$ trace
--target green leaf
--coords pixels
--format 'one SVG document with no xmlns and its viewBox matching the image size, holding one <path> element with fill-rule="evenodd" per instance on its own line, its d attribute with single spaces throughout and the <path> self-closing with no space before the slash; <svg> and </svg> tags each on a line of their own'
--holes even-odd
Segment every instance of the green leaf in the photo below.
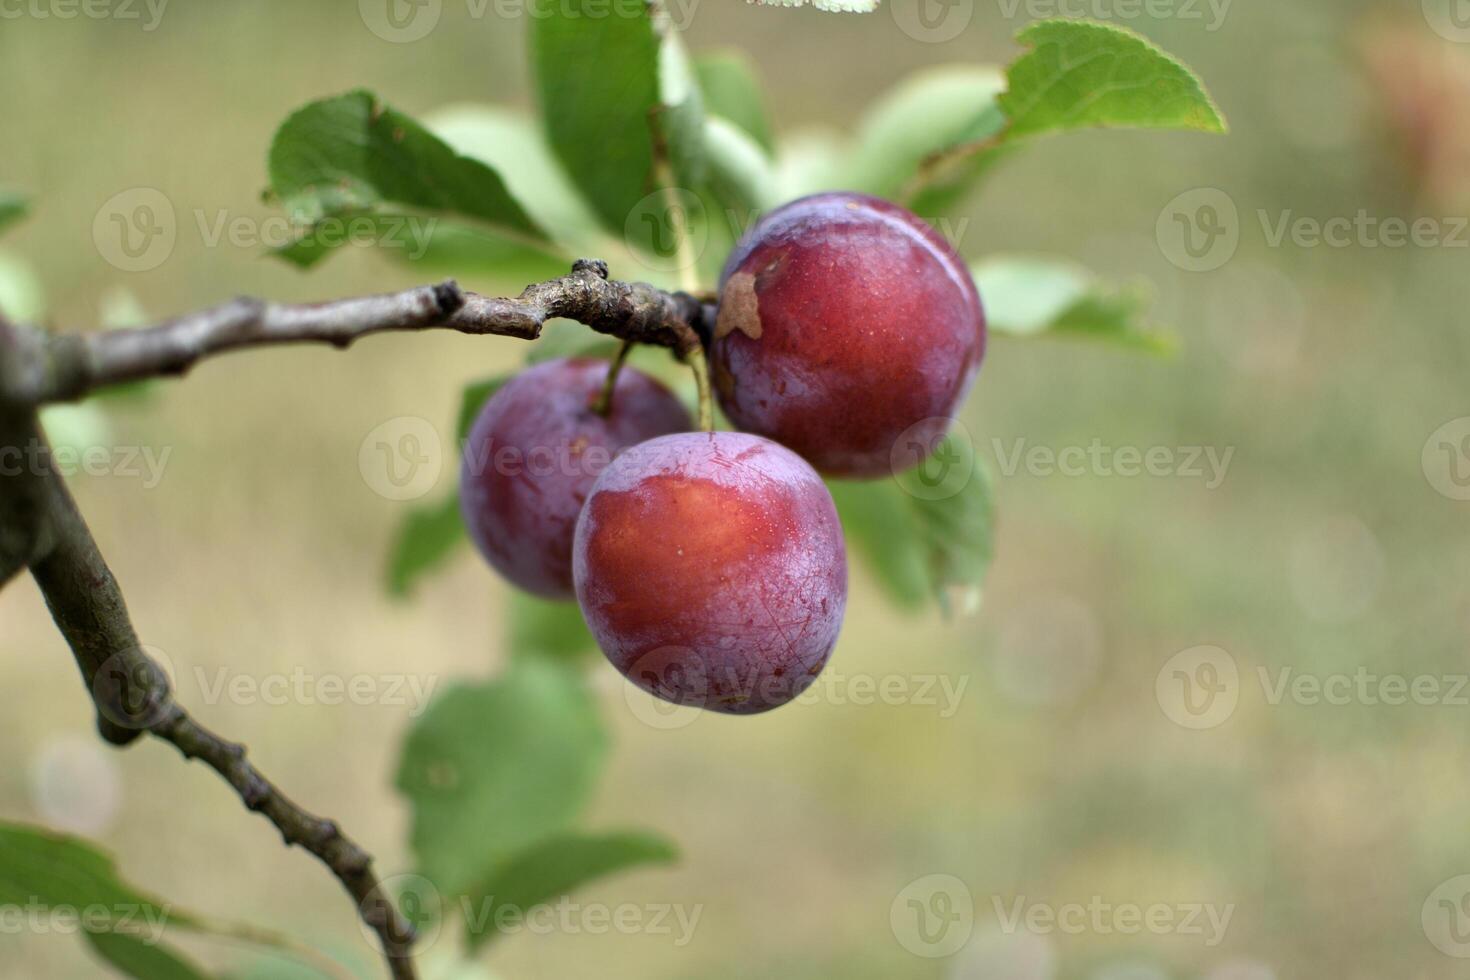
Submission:
<svg viewBox="0 0 1470 980">
<path fill-rule="evenodd" d="M 918 467 L 890 479 L 864 483 L 829 483 L 845 530 L 855 548 L 893 600 L 902 607 L 914 608 L 933 597 L 946 613 L 975 606 L 993 553 L 994 498 L 990 474 L 967 440 L 952 434 L 941 443 L 934 454 Z"/>
<path fill-rule="evenodd" d="M 512 914 L 523 915 L 527 909 L 557 899 L 594 880 L 641 865 L 670 864 L 679 859 L 676 847 L 666 839 L 647 833 L 629 832 L 594 835 L 570 834 L 549 838 L 514 855 L 472 889 L 465 940 L 470 954 L 497 938 L 496 922 Z"/>
<path fill-rule="evenodd" d="M 134 936 L 120 933 L 102 933 L 84 932 L 83 936 L 95 953 L 122 974 L 140 980 L 207 980 L 207 974 L 182 956 L 166 947 L 148 943 Z"/>
<path fill-rule="evenodd" d="M 753 222 L 761 213 L 779 204 L 777 180 L 773 162 L 762 146 L 747 133 L 732 123 L 717 117 L 706 119 L 705 144 L 708 166 L 708 187 L 718 210 L 729 219 L 719 231 L 729 239 L 746 224 Z"/>
<path fill-rule="evenodd" d="M 167 916 L 168 922 L 182 926 L 192 924 L 191 917 L 160 903 L 122 880 L 111 856 L 82 839 L 16 823 L 0 823 L 0 905 L 25 904 L 34 897 L 49 905 L 81 908 L 91 905 L 134 910 L 134 918 L 156 922 Z"/>
<path fill-rule="evenodd" d="M 1008 89 L 999 99 L 1008 120 L 1007 139 L 1047 132 L 1093 127 L 1160 128 L 1224 132 L 1227 125 L 1197 77 L 1186 67 L 1136 33 L 1108 25 L 1076 20 L 1051 20 L 1032 24 L 1018 33 L 1017 40 L 1032 49 L 1008 67 Z"/>
<path fill-rule="evenodd" d="M 407 597 L 422 577 L 446 562 L 466 539 L 458 494 L 436 504 L 412 508 L 405 513 L 390 550 L 387 579 L 388 592 L 395 597 Z"/>
<path fill-rule="evenodd" d="M 760 85 L 754 64 L 744 52 L 738 49 L 728 49 L 702 54 L 696 58 L 695 69 L 707 113 L 725 118 L 748 134 L 768 152 L 773 151 L 775 145 L 760 89 Z"/>
<path fill-rule="evenodd" d="M 413 810 L 411 840 L 421 870 L 446 896 L 464 894 L 484 872 L 520 850 L 565 830 L 584 808 L 606 753 L 606 740 L 590 691 L 576 670 L 541 659 L 517 660 L 497 681 L 456 685 L 437 697 L 406 738 L 396 781 L 397 788 L 409 801 Z"/>
<path fill-rule="evenodd" d="M 548 141 L 575 186 L 581 190 L 607 231 L 619 236 L 643 234 L 637 222 L 629 221 L 655 187 L 653 125 L 658 127 L 667 146 L 677 182 L 691 190 L 702 181 L 702 113 L 697 88 L 678 44 L 649 6 L 641 16 L 607 16 L 605 0 L 562 0 L 528 18 L 534 75 Z"/>
<path fill-rule="evenodd" d="M 585 662 L 588 654 L 596 649 L 596 643 L 587 627 L 577 604 L 570 601 L 559 602 L 542 599 L 514 590 L 509 601 L 509 643 L 512 657 L 544 657 L 569 663 Z"/>
<path fill-rule="evenodd" d="M 565 274 L 571 260 L 552 247 L 476 227 L 469 227 L 434 216 L 393 213 L 344 212 L 313 224 L 288 245 L 275 249 L 274 255 L 302 269 L 310 269 L 348 241 L 370 244 L 386 255 L 419 267 L 425 275 L 439 274 L 497 280 L 520 285 Z"/>
<path fill-rule="evenodd" d="M 390 254 L 416 267 L 425 277 L 438 275 L 474 280 L 477 284 L 498 283 L 503 292 L 516 293 L 528 283 L 555 278 L 566 274 L 573 260 L 556 251 L 478 229 L 440 221 L 430 231 L 422 251 L 416 253 L 397 249 Z"/>
<path fill-rule="evenodd" d="M 952 496 L 934 499 L 910 495 L 910 503 L 915 512 L 919 543 L 925 550 L 933 593 L 945 614 L 970 610 L 978 606 L 983 579 L 993 558 L 995 510 L 993 484 L 987 467 L 968 444 L 951 435 L 936 454 L 969 455 L 975 467 L 961 490 Z M 921 473 L 927 464 L 922 464 L 915 474 Z"/>
<path fill-rule="evenodd" d="M 205 975 L 158 943 L 165 925 L 183 928 L 198 927 L 192 916 L 146 894 L 122 880 L 111 857 L 85 840 L 19 824 L 0 823 L 0 905 L 27 908 L 38 904 L 51 912 L 77 918 L 81 931 L 99 955 L 125 974 L 143 980 L 201 980 Z"/>
<path fill-rule="evenodd" d="M 848 542 L 891 598 L 901 607 L 912 609 L 921 606 L 931 598 L 931 580 L 922 549 L 916 546 L 913 514 L 902 491 L 893 480 L 862 482 L 828 481 Z"/>
<path fill-rule="evenodd" d="M 839 182 L 845 158 L 851 151 L 844 137 L 834 131 L 823 129 L 806 129 L 790 134 L 783 134 L 778 146 L 776 161 L 777 199 L 785 201 L 823 191 L 848 189 Z"/>
<path fill-rule="evenodd" d="M 277 131 L 268 156 L 271 187 L 294 222 L 310 227 L 328 223 L 328 227 L 387 208 L 407 209 L 481 222 L 487 227 L 523 240 L 546 242 L 546 235 L 511 196 L 503 180 L 489 165 L 459 154 L 411 118 L 379 102 L 371 93 L 360 90 L 313 103 L 295 112 Z M 310 241 L 303 249 L 285 249 L 291 261 L 315 260 L 327 246 L 320 235 L 309 233 Z"/>
<path fill-rule="evenodd" d="M 8 252 L 0 251 L 0 311 L 12 320 L 20 322 L 30 322 L 42 319 L 47 311 L 43 287 L 33 265 L 21 256 Z"/>
<path fill-rule="evenodd" d="M 886 198 L 897 198 L 927 158 L 950 147 L 994 136 L 1005 124 L 995 99 L 1006 88 L 1002 71 L 990 66 L 946 65 L 930 68 L 910 76 L 878 101 L 861 123 L 855 147 L 844 169 L 843 185 Z M 978 175 L 979 168 L 971 164 L 962 175 L 946 175 L 952 183 L 968 182 Z M 935 215 L 942 209 L 920 212 Z"/>
<path fill-rule="evenodd" d="M 500 375 L 466 385 L 462 391 L 456 426 L 457 440 L 461 445 L 468 437 L 470 430 L 485 404 L 502 387 L 511 379 L 513 375 Z"/>
<path fill-rule="evenodd" d="M 598 219 L 557 160 L 537 119 L 500 106 L 459 104 L 436 110 L 424 119 L 429 129 L 462 155 L 484 162 L 500 174 L 513 196 L 542 228 L 553 230 L 557 240 L 574 245 L 575 256 L 603 254 L 606 239 L 598 225 Z"/>
<path fill-rule="evenodd" d="M 30 203 L 29 196 L 16 191 L 0 189 L 0 230 L 22 219 L 29 213 Z"/>
<path fill-rule="evenodd" d="M 1018 337 L 1046 336 L 1098 340 L 1154 354 L 1172 353 L 1178 346 L 1174 336 L 1148 322 L 1152 291 L 1142 281 L 1115 288 L 1107 286 L 1085 268 L 1070 262 L 1035 258 L 992 258 L 971 267 L 986 313 L 990 331 Z"/>
</svg>

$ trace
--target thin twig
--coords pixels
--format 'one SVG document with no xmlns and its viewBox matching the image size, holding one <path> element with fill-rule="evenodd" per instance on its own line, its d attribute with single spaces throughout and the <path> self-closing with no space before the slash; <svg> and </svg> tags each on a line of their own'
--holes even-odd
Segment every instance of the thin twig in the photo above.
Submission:
<svg viewBox="0 0 1470 980">
<path fill-rule="evenodd" d="M 412 980 L 416 975 L 411 959 L 413 929 L 382 890 L 372 868 L 372 858 L 329 820 L 312 815 L 286 796 L 248 761 L 245 747 L 222 738 L 196 722 L 173 699 L 165 674 L 140 646 L 121 591 L 65 485 L 52 466 L 48 452 L 41 474 L 48 492 L 46 520 L 53 546 L 31 566 L 32 573 L 60 630 L 72 649 L 98 714 L 99 731 L 107 741 L 124 746 L 146 732 L 174 745 L 186 758 L 203 760 L 232 786 L 248 809 L 261 813 L 277 827 L 287 845 L 301 845 L 325 864 L 357 903 L 361 918 L 378 936 L 394 980 Z"/>
<path fill-rule="evenodd" d="M 154 326 L 136 329 L 55 334 L 32 328 L 10 328 L 0 356 L 0 406 L 29 407 L 77 399 L 102 386 L 151 377 L 183 374 L 204 358 L 228 351 L 291 343 L 326 343 L 342 348 L 371 333 L 442 328 L 469 334 L 535 339 L 548 318 L 561 317 L 577 320 L 600 332 L 636 342 L 670 347 L 682 353 L 689 348 L 695 324 L 704 318 L 703 303 L 686 293 L 667 293 L 645 283 L 610 282 L 604 261 L 580 259 L 569 275 L 530 286 L 517 298 L 492 298 L 462 291 L 453 281 L 390 294 L 303 305 L 276 304 L 254 299 L 239 299 Z"/>
</svg>

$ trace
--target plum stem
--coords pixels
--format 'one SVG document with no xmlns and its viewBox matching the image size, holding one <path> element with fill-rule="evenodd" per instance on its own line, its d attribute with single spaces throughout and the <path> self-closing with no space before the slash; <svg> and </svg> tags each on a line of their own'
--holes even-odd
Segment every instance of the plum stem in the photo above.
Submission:
<svg viewBox="0 0 1470 980">
<path fill-rule="evenodd" d="M 708 432 L 714 430 L 713 409 L 708 363 L 702 346 L 696 346 L 685 352 L 685 360 L 694 374 L 698 397 L 698 429 Z"/>
<path fill-rule="evenodd" d="M 609 366 L 608 372 L 601 390 L 594 402 L 592 408 L 595 413 L 605 418 L 609 416 L 612 408 L 612 401 L 618 377 L 628 357 L 633 345 L 632 341 L 624 339 L 620 344 Z"/>
</svg>

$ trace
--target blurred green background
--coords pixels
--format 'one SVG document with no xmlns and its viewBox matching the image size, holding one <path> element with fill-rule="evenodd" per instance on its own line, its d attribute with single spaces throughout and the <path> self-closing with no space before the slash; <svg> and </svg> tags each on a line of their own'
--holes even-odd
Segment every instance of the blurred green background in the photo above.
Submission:
<svg viewBox="0 0 1470 980">
<path fill-rule="evenodd" d="M 674 730 L 647 724 L 610 668 L 594 674 L 615 744 L 592 822 L 659 828 L 681 844 L 682 863 L 607 880 L 577 893 L 579 903 L 699 906 L 693 936 L 563 930 L 506 938 L 482 962 L 494 978 L 892 978 L 1105 980 L 1450 977 L 1465 971 L 1431 922 L 1447 881 L 1467 871 L 1468 692 L 1402 705 L 1273 696 L 1280 674 L 1456 678 L 1470 673 L 1465 507 L 1436 466 L 1439 427 L 1468 414 L 1470 236 L 1455 218 L 1470 208 L 1470 44 L 1452 41 L 1430 3 L 1238 0 L 1217 19 L 1182 2 L 1114 21 L 1142 32 L 1198 71 L 1233 125 L 1230 137 L 1100 131 L 1041 141 L 1010 159 L 955 213 L 967 257 L 1030 251 L 1074 257 L 1113 279 L 1149 278 L 1183 345 L 1173 359 L 1050 341 L 994 339 L 965 422 L 998 474 L 998 552 L 978 611 L 953 619 L 896 612 L 858 566 L 835 674 L 934 682 L 931 696 L 855 705 L 852 688 L 756 719 L 707 716 Z M 208 700 L 198 674 L 410 674 L 424 684 L 493 673 L 503 663 L 506 590 L 467 549 L 407 603 L 384 598 L 383 560 L 406 503 L 383 499 L 360 476 L 357 451 L 370 430 L 397 417 L 452 420 L 462 383 L 518 364 L 517 342 L 445 334 L 375 337 L 350 351 L 276 350 L 214 360 L 141 403 L 105 402 L 51 420 L 79 440 L 169 452 L 162 480 L 77 475 L 72 486 L 127 594 L 143 640 L 171 661 L 182 698 L 205 723 L 247 743 L 260 766 L 304 805 L 339 818 L 389 874 L 410 870 L 406 808 L 389 784 L 413 705 Z M 34 193 L 34 214 L 0 241 L 14 303 L 65 329 L 90 327 L 130 301 L 155 318 L 243 294 L 305 300 L 415 284 L 425 276 L 366 249 L 352 248 L 309 275 L 201 232 L 195 214 L 264 218 L 265 152 L 276 124 L 303 102 L 363 85 L 413 115 L 463 101 L 530 107 L 522 21 L 446 0 L 438 27 L 415 43 L 389 43 L 369 31 L 356 3 L 170 3 L 159 20 L 45 16 L 17 3 L 0 19 L 0 185 Z M 33 585 L 23 579 L 1 593 L 0 817 L 75 829 L 113 849 L 131 880 L 191 908 L 277 928 L 378 971 L 337 883 L 242 807 L 213 775 L 157 743 L 114 754 L 95 741 L 89 704 Z M 866 105 L 914 70 L 942 63 L 1005 63 L 1015 30 L 1055 5 L 958 0 L 965 29 L 941 44 L 911 37 L 902 3 L 862 17 L 701 0 L 683 31 L 692 50 L 737 46 L 755 57 L 779 132 L 851 131 Z M 1020 439 L 1028 447 L 1206 447 L 1234 454 L 1218 487 L 1188 476 L 1050 475 L 1002 465 Z M 111 196 L 140 186 L 160 190 L 180 214 L 176 247 L 157 269 L 123 273 L 93 245 L 93 220 Z M 1232 910 L 1221 941 L 1202 933 L 1005 927 L 1015 901 L 1059 910 L 1070 904 Z M 1171 262 L 1170 203 L 1198 187 L 1223 190 L 1238 210 L 1239 250 L 1218 268 L 1194 273 Z M 1357 231 L 1344 248 L 1271 237 L 1282 218 L 1355 218 L 1433 218 L 1445 243 L 1390 248 Z M 1203 645 L 1224 649 L 1238 676 L 1206 728 L 1178 725 L 1170 657 Z M 88 978 L 100 972 L 71 937 L 0 933 L 0 978 Z M 953 875 L 974 916 L 951 920 L 952 956 L 916 939 L 909 896 L 942 913 L 921 879 Z M 282 976 L 247 948 L 183 939 L 200 960 L 250 976 Z M 525 283 L 464 276 L 468 288 L 501 295 Z M 16 296 L 17 263 L 33 269 L 39 296 Z M 436 971 L 454 968 L 447 936 L 427 951 Z M 1133 12 L 1126 2 L 1078 12 Z"/>
</svg>

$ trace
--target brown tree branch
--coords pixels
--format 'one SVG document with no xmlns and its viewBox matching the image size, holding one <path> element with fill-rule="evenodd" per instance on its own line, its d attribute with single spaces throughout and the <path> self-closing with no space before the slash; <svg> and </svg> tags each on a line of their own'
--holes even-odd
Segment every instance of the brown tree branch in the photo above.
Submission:
<svg viewBox="0 0 1470 980">
<path fill-rule="evenodd" d="M 517 298 L 491 298 L 465 292 L 453 281 L 390 294 L 300 305 L 287 305 L 242 298 L 148 328 L 56 334 L 34 329 L 12 329 L 10 358 L 0 358 L 0 404 L 26 408 L 78 399 L 98 387 L 155 376 L 183 374 L 204 358 L 228 351 L 288 343 L 326 343 L 342 348 L 371 333 L 442 328 L 469 334 L 535 339 L 548 319 L 562 317 L 577 320 L 600 332 L 634 342 L 669 347 L 684 355 L 697 346 L 706 312 L 702 302 L 684 293 L 666 293 L 647 284 L 609 281 L 605 262 L 579 259 L 569 275 L 530 286 Z"/>
<path fill-rule="evenodd" d="M 248 809 L 262 814 L 278 828 L 286 844 L 304 847 L 330 869 L 357 904 L 362 920 L 377 934 L 393 979 L 414 980 L 416 974 L 411 958 L 413 930 L 381 888 L 372 868 L 372 858 L 340 830 L 335 822 L 311 814 L 292 801 L 250 763 L 244 746 L 221 738 L 195 721 L 173 699 L 166 675 L 140 646 L 120 589 L 60 476 L 51 469 L 49 453 L 41 454 L 46 466 L 37 474 L 47 490 L 45 523 L 52 546 L 31 564 L 32 573 L 59 628 L 72 649 L 95 706 L 101 735 L 115 745 L 126 745 L 146 732 L 175 746 L 186 759 L 201 759 L 230 784 Z"/>
<path fill-rule="evenodd" d="M 666 346 L 698 367 L 715 313 L 707 301 L 682 293 L 666 293 L 646 284 L 609 281 L 607 265 L 599 260 L 579 260 L 567 276 L 530 286 L 517 298 L 489 298 L 464 292 L 452 281 L 397 293 L 304 305 L 281 305 L 246 298 L 142 329 L 57 335 L 0 321 L 0 587 L 28 566 L 73 654 L 93 700 L 100 734 L 113 745 L 128 745 L 145 732 L 174 745 L 187 759 L 201 759 L 229 783 L 248 809 L 261 813 L 277 827 L 287 845 L 303 846 L 329 868 L 357 903 L 360 916 L 379 938 L 393 979 L 414 980 L 413 930 L 381 888 L 368 855 L 330 820 L 312 815 L 287 797 L 246 759 L 246 749 L 200 726 L 173 699 L 167 677 L 140 645 L 120 589 L 53 462 L 34 411 L 45 404 L 77 399 L 102 386 L 162 375 L 181 375 L 202 359 L 223 352 L 274 344 L 315 342 L 344 347 L 370 333 L 437 328 L 534 340 L 548 319 L 564 316 L 629 342 Z"/>
</svg>

